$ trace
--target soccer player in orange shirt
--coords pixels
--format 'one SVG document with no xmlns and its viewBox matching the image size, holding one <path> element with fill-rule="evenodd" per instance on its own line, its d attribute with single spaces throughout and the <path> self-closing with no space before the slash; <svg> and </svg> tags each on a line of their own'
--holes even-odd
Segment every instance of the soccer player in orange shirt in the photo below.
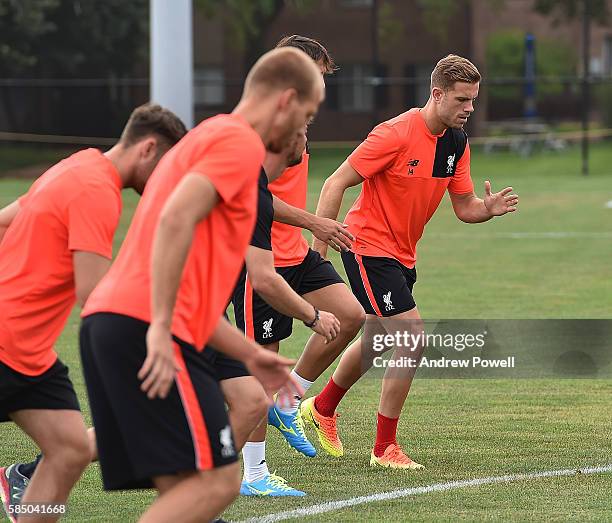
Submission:
<svg viewBox="0 0 612 523">
<path fill-rule="evenodd" d="M 301 228 L 309 229 L 314 236 L 338 249 L 350 247 L 352 237 L 344 225 L 328 218 L 318 217 L 306 211 L 309 153 L 303 140 L 300 147 L 290 157 L 290 166 L 268 186 L 274 198 L 274 220 L 271 233 L 271 247 L 276 271 L 298 295 L 310 304 L 311 322 L 313 309 L 332 312 L 340 321 L 340 333 L 331 341 L 318 334 L 312 334 L 292 374 L 306 391 L 354 338 L 366 318 L 364 310 L 330 262 L 308 247 Z M 240 280 L 232 297 L 237 325 L 250 337 L 270 350 L 278 352 L 280 343 L 291 336 L 293 320 L 292 315 L 274 306 L 267 296 L 256 290 L 266 285 L 258 275 L 248 267 L 249 277 Z M 291 496 L 304 496 L 303 492 L 289 486 L 280 476 L 270 473 L 266 460 L 265 448 L 266 424 L 262 422 L 253 432 L 243 450 L 244 476 L 241 491 L 242 495 Z M 284 405 L 276 404 L 269 408 L 267 422 L 278 429 L 292 447 L 306 456 L 315 457 L 316 450 L 306 437 L 298 413 L 300 395 L 296 395 L 291 403 Z M 316 40 L 297 34 L 280 39 L 276 48 L 292 47 L 300 49 L 309 55 L 318 66 L 322 75 L 331 74 L 335 69 L 335 64 L 324 46 Z M 230 364 L 223 372 L 225 388 L 236 387 L 240 379 L 239 368 Z"/>
<path fill-rule="evenodd" d="M 266 150 L 280 154 L 316 111 L 324 96 L 324 86 L 316 66 L 306 54 L 293 48 L 271 51 L 258 60 L 247 77 L 242 98 L 231 114 L 214 116 L 198 125 L 166 155 L 152 176 L 115 263 L 91 295 L 84 310 L 81 332 L 81 354 L 96 434 L 104 487 L 109 490 L 155 487 L 159 495 L 140 521 L 209 521 L 227 507 L 238 493 L 240 482 L 236 449 L 223 398 L 214 370 L 201 353 L 209 345 L 245 363 L 251 374 L 260 380 L 266 390 L 276 390 L 292 380 L 287 365 L 292 363 L 248 340 L 222 317 L 239 273 L 255 223 L 259 174 Z M 286 393 L 300 388 L 290 385 Z"/>
<path fill-rule="evenodd" d="M 340 323 L 333 314 L 316 308 L 298 294 L 275 268 L 271 237 L 274 217 L 273 197 L 268 188 L 268 182 L 272 182 L 282 173 L 286 164 L 302 156 L 306 141 L 305 128 L 297 136 L 285 153 L 279 155 L 267 153 L 259 178 L 259 188 L 256 225 L 246 255 L 244 266 L 233 294 L 234 312 L 239 316 L 244 305 L 236 305 L 236 295 L 243 297 L 245 286 L 265 300 L 266 306 L 270 306 L 288 316 L 302 321 L 331 344 L 340 331 Z M 215 350 L 207 349 L 204 354 L 208 361 L 213 366 L 227 404 L 236 450 L 240 451 L 255 428 L 266 418 L 269 403 L 261 383 L 251 375 L 243 363 Z M 251 487 L 251 491 L 264 492 L 271 496 L 304 495 L 287 485 L 283 478 L 274 474 L 267 474 L 260 483 Z M 252 339 L 252 326 L 247 328 L 247 336 Z M 243 481 L 241 492 L 246 488 Z"/>
<path fill-rule="evenodd" d="M 468 223 L 480 223 L 516 210 L 519 199 L 509 187 L 492 194 L 490 182 L 485 182 L 485 195 L 483 200 L 475 195 L 470 175 L 470 150 L 463 127 L 473 111 L 481 77 L 475 66 L 465 58 L 450 54 L 438 62 L 431 75 L 430 97 L 424 108 L 414 108 L 377 126 L 325 183 L 318 203 L 317 214 L 331 218 L 337 217 L 344 192 L 349 187 L 362 184 L 361 193 L 346 216 L 346 222 L 355 239 L 350 252 L 342 252 L 342 259 L 353 291 L 371 319 L 392 317 L 406 322 L 416 334 L 424 328 L 411 291 L 416 279 L 416 245 L 447 189 L 457 218 Z M 302 403 L 300 411 L 302 418 L 314 426 L 324 448 L 332 455 L 339 456 L 344 452 L 337 431 L 337 406 L 346 392 L 373 363 L 363 358 L 361 337 L 348 348 L 329 382 L 319 395 Z M 396 438 L 397 424 L 414 375 L 413 371 L 401 379 L 383 379 L 377 423 L 376 441 L 371 453 L 370 465 L 406 469 L 423 468 L 404 453 Z M 326 244 L 315 240 L 313 247 L 325 256 Z M 418 358 L 423 347 L 414 347 Z"/>
<path fill-rule="evenodd" d="M 10 483 L 26 484 L 16 465 L 0 469 L 0 492 L 9 517 L 16 519 L 8 504 L 23 502 L 65 503 L 72 487 L 90 460 L 91 451 L 79 404 L 66 367 L 58 358 L 53 346 L 63 329 L 75 302 L 82 306 L 111 263 L 113 238 L 121 212 L 121 189 L 130 187 L 141 193 L 152 171 L 160 159 L 186 132 L 184 125 L 174 114 L 156 105 L 144 105 L 132 112 L 119 142 L 105 154 L 93 148 L 78 152 L 49 169 L 32 186 L 26 194 L 0 211 L 0 421 L 13 421 L 35 441 L 44 456 L 22 499 L 20 490 Z"/>
</svg>

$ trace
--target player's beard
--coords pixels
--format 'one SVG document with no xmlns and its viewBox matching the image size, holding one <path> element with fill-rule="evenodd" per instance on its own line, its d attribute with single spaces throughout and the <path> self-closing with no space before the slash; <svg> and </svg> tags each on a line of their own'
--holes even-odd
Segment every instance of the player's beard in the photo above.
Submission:
<svg viewBox="0 0 612 523">
<path fill-rule="evenodd" d="M 282 143 L 278 140 L 270 140 L 266 145 L 266 150 L 271 153 L 276 154 L 280 154 L 283 150 Z"/>
<path fill-rule="evenodd" d="M 467 123 L 469 119 L 469 115 L 468 117 L 464 117 L 458 116 L 457 119 L 458 125 L 457 123 L 458 128 L 460 128 L 462 129 Z"/>
<path fill-rule="evenodd" d="M 467 120 L 463 121 L 462 119 L 461 121 L 459 116 L 457 116 L 453 118 L 449 118 L 448 120 L 444 121 L 443 122 L 446 127 L 456 129 L 462 129 L 467 122 Z"/>
<path fill-rule="evenodd" d="M 279 133 L 278 137 L 270 139 L 267 144 L 266 149 L 270 152 L 274 154 L 279 154 L 286 150 L 290 146 L 292 141 L 295 134 L 294 127 L 296 126 L 290 126 L 290 132 L 287 131 Z"/>
<path fill-rule="evenodd" d="M 288 159 L 287 163 L 287 167 L 292 167 L 298 165 L 302 162 L 302 155 L 300 152 L 300 154 Z"/>
</svg>

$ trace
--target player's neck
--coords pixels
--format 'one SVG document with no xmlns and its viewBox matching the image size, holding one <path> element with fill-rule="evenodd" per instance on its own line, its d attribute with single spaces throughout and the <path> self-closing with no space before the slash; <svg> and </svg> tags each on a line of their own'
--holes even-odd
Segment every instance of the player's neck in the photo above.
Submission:
<svg viewBox="0 0 612 523">
<path fill-rule="evenodd" d="M 242 99 L 234 109 L 232 113 L 240 116 L 246 120 L 247 122 L 260 137 L 265 144 L 267 143 L 272 123 L 274 111 L 271 104 L 253 97 L 249 97 Z"/>
<path fill-rule="evenodd" d="M 104 155 L 114 166 L 118 173 L 123 188 L 131 187 L 131 185 L 133 174 L 133 162 L 129 159 L 127 150 L 119 143 L 118 143 L 109 150 L 104 153 Z"/>
<path fill-rule="evenodd" d="M 263 164 L 263 168 L 265 172 L 269 182 L 273 182 L 281 175 L 284 170 L 286 166 L 286 160 L 284 154 L 277 154 L 267 151 Z"/>
<path fill-rule="evenodd" d="M 436 113 L 436 109 L 433 102 L 431 98 L 430 98 L 424 107 L 420 109 L 420 113 L 424 120 L 426 125 L 432 135 L 438 135 L 444 132 L 447 127 L 438 117 Z"/>
</svg>

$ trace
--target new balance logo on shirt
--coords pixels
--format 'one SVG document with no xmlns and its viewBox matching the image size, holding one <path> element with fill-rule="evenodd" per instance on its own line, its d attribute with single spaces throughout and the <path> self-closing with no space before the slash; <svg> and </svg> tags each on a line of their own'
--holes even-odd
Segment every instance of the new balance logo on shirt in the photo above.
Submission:
<svg viewBox="0 0 612 523">
<path fill-rule="evenodd" d="M 408 168 L 409 166 L 408 173 L 409 175 L 413 175 L 414 174 L 414 170 L 413 168 L 418 166 L 419 164 L 419 160 L 417 159 L 411 159 L 408 163 Z"/>
<path fill-rule="evenodd" d="M 385 311 L 390 312 L 388 311 L 394 310 L 394 307 L 392 303 L 391 296 L 391 291 L 390 291 L 382 296 L 385 304 Z"/>
<path fill-rule="evenodd" d="M 270 319 L 263 322 L 263 326 L 264 332 L 262 336 L 262 338 L 271 338 L 273 334 L 272 333 L 272 328 L 273 318 L 270 318 Z"/>
</svg>

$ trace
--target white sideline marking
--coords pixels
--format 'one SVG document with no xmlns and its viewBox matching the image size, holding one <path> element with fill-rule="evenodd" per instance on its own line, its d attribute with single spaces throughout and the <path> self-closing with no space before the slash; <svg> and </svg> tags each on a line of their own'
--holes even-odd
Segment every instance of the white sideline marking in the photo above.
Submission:
<svg viewBox="0 0 612 523">
<path fill-rule="evenodd" d="M 607 472 L 612 472 L 612 463 L 604 466 L 592 467 L 587 467 L 579 469 L 567 469 L 488 477 L 434 484 L 426 486 L 403 489 L 318 504 L 293 510 L 275 513 L 248 519 L 241 523 L 271 523 L 301 517 L 306 517 L 354 506 L 378 501 L 391 500 L 410 496 L 457 489 L 467 487 L 474 487 L 488 484 L 512 482 L 526 480 L 549 477 L 571 476 L 578 474 L 593 474 Z"/>
<path fill-rule="evenodd" d="M 426 237 L 431 238 L 457 238 L 476 239 L 489 238 L 494 239 L 498 238 L 505 239 L 554 239 L 577 238 L 602 239 L 612 239 L 612 232 L 574 232 L 558 231 L 556 232 L 499 232 L 487 234 L 477 233 L 473 234 L 461 233 L 431 233 Z"/>
</svg>

